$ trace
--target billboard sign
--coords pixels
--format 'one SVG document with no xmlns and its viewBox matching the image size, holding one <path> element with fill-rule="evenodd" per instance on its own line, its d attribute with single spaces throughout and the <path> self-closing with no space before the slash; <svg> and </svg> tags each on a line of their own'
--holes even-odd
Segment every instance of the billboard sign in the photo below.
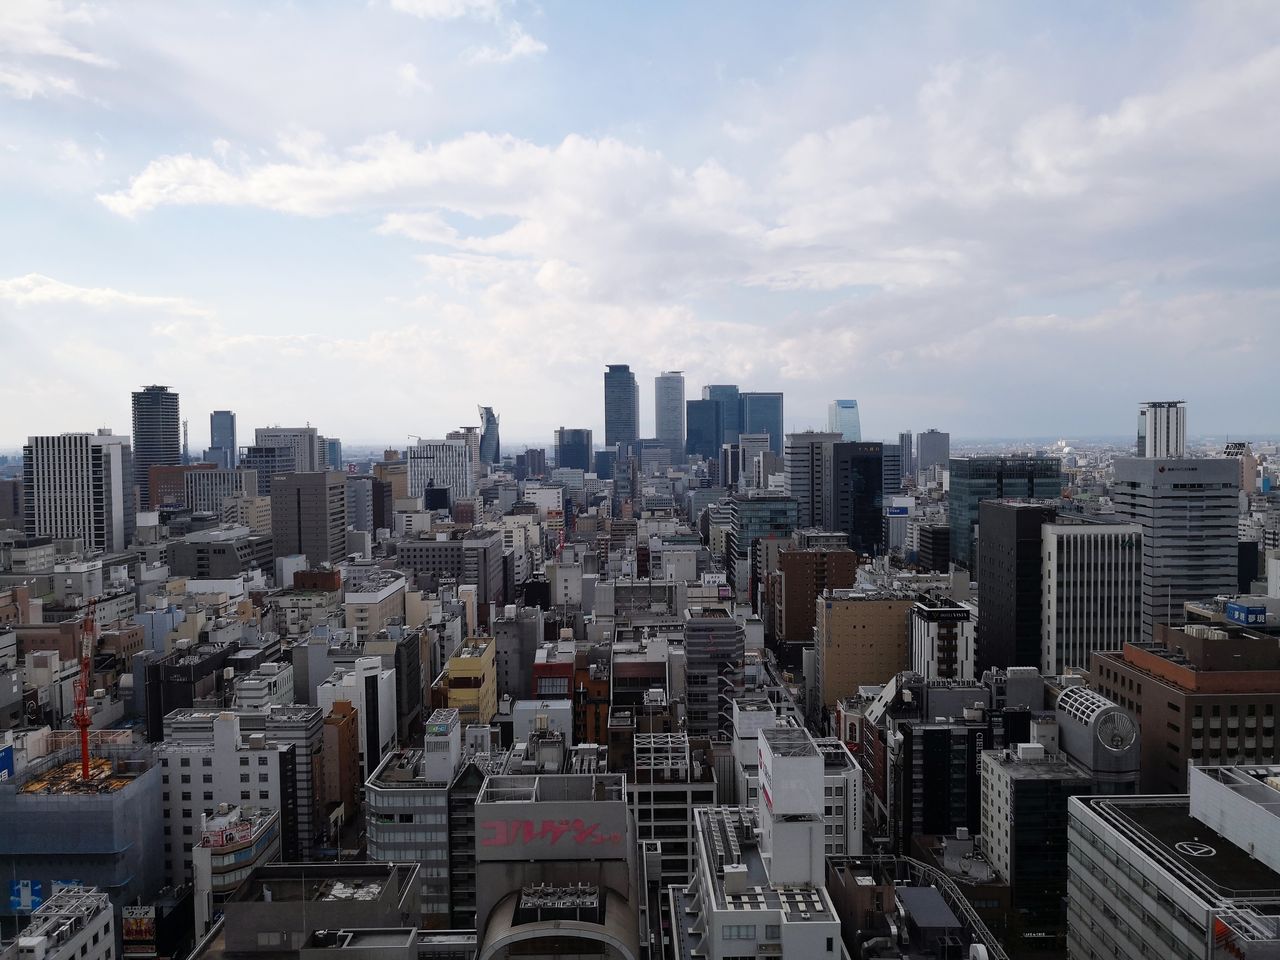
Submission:
<svg viewBox="0 0 1280 960">
<path fill-rule="evenodd" d="M 12 880 L 10 884 L 10 909 L 12 913 L 32 912 L 44 902 L 44 886 L 42 881 L 34 880 Z"/>
<path fill-rule="evenodd" d="M 476 809 L 477 859 L 482 861 L 503 860 L 577 860 L 625 858 L 627 837 L 626 821 L 627 809 L 623 802 L 599 802 L 579 804 L 538 803 L 515 805 L 503 804 L 479 804 Z"/>
<path fill-rule="evenodd" d="M 909 508 L 905 506 L 891 506 L 886 509 L 887 516 L 892 517 L 905 517 L 909 515 Z"/>
<path fill-rule="evenodd" d="M 0 748 L 0 782 L 6 781 L 13 777 L 15 772 L 14 761 L 14 754 L 13 745 L 10 744 Z"/>
<path fill-rule="evenodd" d="M 155 906 L 124 906 L 122 910 L 122 938 L 125 943 L 125 954 L 154 953 L 154 946 L 156 935 Z M 143 949 L 130 949 L 130 943 Z"/>
<path fill-rule="evenodd" d="M 1266 606 L 1256 606 L 1235 602 L 1227 602 L 1226 607 L 1226 617 L 1231 623 L 1246 626 L 1266 626 Z"/>
</svg>

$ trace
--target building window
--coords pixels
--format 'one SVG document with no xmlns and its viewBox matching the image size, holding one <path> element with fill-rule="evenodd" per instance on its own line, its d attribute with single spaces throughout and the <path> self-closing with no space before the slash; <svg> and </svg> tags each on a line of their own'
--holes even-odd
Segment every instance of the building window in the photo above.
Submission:
<svg viewBox="0 0 1280 960">
<path fill-rule="evenodd" d="M 240 776 L 240 783 L 246 783 L 250 782 L 250 774 L 246 773 L 242 773 Z"/>
<path fill-rule="evenodd" d="M 723 938 L 727 940 L 752 940 L 756 939 L 756 929 L 755 925 L 746 924 L 742 925 L 734 925 L 730 924 L 723 927 Z"/>
</svg>

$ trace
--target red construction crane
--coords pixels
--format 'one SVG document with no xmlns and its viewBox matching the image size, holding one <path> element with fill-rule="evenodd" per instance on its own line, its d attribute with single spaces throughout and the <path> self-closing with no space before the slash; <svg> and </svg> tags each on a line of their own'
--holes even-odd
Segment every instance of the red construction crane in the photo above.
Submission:
<svg viewBox="0 0 1280 960">
<path fill-rule="evenodd" d="M 90 779 L 90 765 L 89 734 L 91 723 L 91 715 L 88 705 L 88 691 L 91 678 L 95 645 L 95 618 L 96 598 L 89 601 L 82 625 L 82 639 L 80 663 L 80 675 L 74 683 L 74 722 L 80 733 L 81 774 L 83 780 Z"/>
</svg>

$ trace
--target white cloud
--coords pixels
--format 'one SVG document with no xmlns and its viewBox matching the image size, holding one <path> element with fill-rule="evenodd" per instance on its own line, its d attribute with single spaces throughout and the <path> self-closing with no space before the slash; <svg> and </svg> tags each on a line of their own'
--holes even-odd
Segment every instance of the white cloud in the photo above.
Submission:
<svg viewBox="0 0 1280 960">
<path fill-rule="evenodd" d="M 81 287 L 38 274 L 29 274 L 0 281 L 0 300 L 6 301 L 19 308 L 32 308 L 61 305 L 73 305 L 98 309 L 118 307 L 139 307 L 158 310 L 181 316 L 207 317 L 212 315 L 212 311 L 184 298 L 142 295 L 103 287 Z"/>
<path fill-rule="evenodd" d="M 76 77 L 66 74 L 67 70 L 88 66 L 98 68 L 115 67 L 114 61 L 76 43 L 68 35 L 71 30 L 93 24 L 94 12 L 86 6 L 69 7 L 58 0 L 6 0 L 0 7 L 0 89 L 19 99 L 82 94 Z"/>
<path fill-rule="evenodd" d="M 395 73 L 400 94 L 411 94 L 419 92 L 432 92 L 433 88 L 432 84 L 422 78 L 416 66 L 411 63 L 402 63 L 397 67 Z"/>
<path fill-rule="evenodd" d="M 470 63 L 481 64 L 499 64 L 508 63 L 518 59 L 541 55 L 547 51 L 547 44 L 528 34 L 518 23 L 512 22 L 508 28 L 505 46 L 497 47 L 486 45 L 470 49 L 464 53 L 463 59 Z"/>
<path fill-rule="evenodd" d="M 393 10 L 426 19 L 445 21 L 470 17 L 495 21 L 501 15 L 504 4 L 501 0 L 391 0 L 390 6 Z"/>
</svg>

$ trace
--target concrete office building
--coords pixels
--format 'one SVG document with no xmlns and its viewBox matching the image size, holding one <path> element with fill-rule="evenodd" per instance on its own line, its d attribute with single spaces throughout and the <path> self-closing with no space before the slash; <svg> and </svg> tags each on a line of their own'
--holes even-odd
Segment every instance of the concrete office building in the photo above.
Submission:
<svg viewBox="0 0 1280 960">
<path fill-rule="evenodd" d="M 256 535 L 246 526 L 220 526 L 215 528 L 194 532 L 179 540 L 172 541 L 169 546 L 168 561 L 171 575 L 204 580 L 230 580 L 254 570 L 271 571 L 275 559 L 272 537 Z"/>
<path fill-rule="evenodd" d="M 604 378 L 605 446 L 612 446 L 622 443 L 632 443 L 639 439 L 639 403 L 638 388 L 634 374 L 627 364 L 609 364 Z"/>
<path fill-rule="evenodd" d="M 947 469 L 950 459 L 950 434 L 932 428 L 919 434 L 916 439 L 916 475 L 927 473 L 933 466 L 940 466 Z"/>
<path fill-rule="evenodd" d="M 718 796 L 711 740 L 692 740 L 684 733 L 636 733 L 630 744 L 630 763 L 625 770 L 628 800 L 638 843 L 655 845 L 659 854 L 659 885 L 663 889 L 673 884 L 688 884 L 692 878 L 696 856 L 694 809 L 715 804 Z M 610 765 L 612 771 L 614 750 L 610 748 Z"/>
<path fill-rule="evenodd" d="M 290 451 L 292 458 L 292 466 L 285 472 L 304 473 L 320 471 L 324 469 L 327 452 L 322 444 L 316 427 L 271 427 L 255 429 L 255 447 L 267 447 L 282 448 Z"/>
<path fill-rule="evenodd" d="M 348 668 L 340 667 L 317 687 L 317 702 L 323 714 L 328 715 L 339 701 L 347 701 L 357 710 L 360 739 L 359 750 L 363 772 L 366 777 L 376 770 L 386 753 L 395 746 L 397 735 L 395 670 L 384 667 L 379 657 L 360 657 Z"/>
<path fill-rule="evenodd" d="M 474 529 L 456 530 L 444 538 L 400 540 L 396 544 L 397 568 L 415 574 L 426 574 L 439 578 L 454 578 L 459 584 L 475 586 L 479 624 L 488 626 L 490 604 L 504 605 L 506 601 L 503 558 L 505 546 L 501 530 Z"/>
<path fill-rule="evenodd" d="M 981 618 L 979 622 L 977 668 L 979 673 L 991 668 L 1004 669 L 1015 666 L 1040 666 L 1043 659 L 1041 648 L 1043 629 L 1042 606 L 1042 526 L 1055 518 L 1057 512 L 1052 504 L 1002 500 L 985 500 L 980 503 L 978 572 Z"/>
<path fill-rule="evenodd" d="M 857 400 L 832 400 L 828 406 L 828 421 L 827 428 L 829 432 L 838 433 L 844 441 L 853 442 L 861 442 L 861 435 L 860 418 Z"/>
<path fill-rule="evenodd" d="M 197 512 L 209 512 L 221 514 L 226 498 L 256 495 L 258 488 L 258 477 L 256 471 L 249 469 L 234 469 L 216 468 L 187 470 L 183 476 L 185 503 L 188 509 Z"/>
<path fill-rule="evenodd" d="M 1138 417 L 1136 456 L 1144 458 L 1169 459 L 1185 457 L 1186 453 L 1186 401 L 1147 401 L 1140 406 Z"/>
<path fill-rule="evenodd" d="M 446 441 L 463 443 L 467 451 L 467 458 L 473 481 L 484 475 L 484 470 L 481 465 L 480 454 L 480 444 L 481 440 L 478 428 L 474 426 L 467 426 L 459 429 L 447 432 L 445 436 Z"/>
<path fill-rule="evenodd" d="M 720 401 L 711 399 L 687 400 L 685 405 L 686 427 L 686 440 L 685 453 L 689 456 L 712 461 L 717 457 L 722 444 L 725 431 L 723 423 L 723 405 Z"/>
<path fill-rule="evenodd" d="M 784 445 L 784 395 L 780 392 L 741 392 L 740 397 L 740 423 L 739 428 L 741 434 L 766 434 L 769 438 L 769 449 L 775 456 L 782 456 Z"/>
<path fill-rule="evenodd" d="M 1120 652 L 1095 652 L 1089 678 L 1099 692 L 1135 713 L 1142 731 L 1142 791 L 1154 793 L 1177 793 L 1185 789 L 1188 764 L 1254 763 L 1269 764 L 1280 762 L 1275 733 L 1276 715 L 1280 708 L 1280 654 L 1274 638 L 1231 625 L 1192 624 L 1180 629 L 1161 624 L 1154 643 L 1126 644 Z"/>
<path fill-rule="evenodd" d="M 244 447 L 240 452 L 240 468 L 254 470 L 257 475 L 257 494 L 261 496 L 269 496 L 271 491 L 271 482 L 273 477 L 278 474 L 295 472 L 297 460 L 294 450 L 286 446 L 256 446 Z"/>
<path fill-rule="evenodd" d="M 340 472 L 316 472 L 278 475 L 272 478 L 271 499 L 272 537 L 276 556 L 303 554 L 313 567 L 323 563 L 338 564 L 346 554 L 346 477 Z"/>
<path fill-rule="evenodd" d="M 756 486 L 757 462 L 761 457 L 770 454 L 771 438 L 767 433 L 745 433 L 740 436 L 736 446 L 737 456 L 737 463 L 731 472 L 734 475 L 738 489 L 744 489 Z"/>
<path fill-rule="evenodd" d="M 655 438 L 669 449 L 673 461 L 683 460 L 685 449 L 685 380 L 682 371 L 666 371 L 655 377 Z"/>
<path fill-rule="evenodd" d="M 734 698 L 742 694 L 744 687 L 745 632 L 742 622 L 731 615 L 727 607 L 720 606 L 686 608 L 683 619 L 683 632 L 687 680 L 686 707 L 688 733 L 695 737 L 714 737 L 731 732 L 732 722 L 731 706 Z"/>
<path fill-rule="evenodd" d="M 11 956 L 25 960 L 115 960 L 116 930 L 112 905 L 107 895 L 93 887 L 75 885 L 62 887 L 32 911 L 29 924 L 22 930 L 17 942 L 17 951 Z"/>
<path fill-rule="evenodd" d="M 234 412 L 225 410 L 210 413 L 210 446 L 205 455 L 206 462 L 212 462 L 222 469 L 233 470 L 237 466 L 239 449 L 237 444 L 236 429 L 236 416 Z"/>
<path fill-rule="evenodd" d="M 820 704 L 833 707 L 839 700 L 852 694 L 861 686 L 884 684 L 911 664 L 911 638 L 909 620 L 915 596 L 907 593 L 853 589 L 827 591 L 817 600 L 815 632 L 816 686 Z"/>
<path fill-rule="evenodd" d="M 479 405 L 478 410 L 481 422 L 480 428 L 481 432 L 479 455 L 482 463 L 496 465 L 502 463 L 499 429 L 499 415 L 495 413 L 492 407 Z"/>
<path fill-rule="evenodd" d="M 156 751 L 162 779 L 166 883 L 176 887 L 193 882 L 194 847 L 200 843 L 204 818 L 215 813 L 219 805 L 231 803 L 254 804 L 280 812 L 283 830 L 296 834 L 297 800 L 296 746 L 291 743 L 269 742 L 264 733 L 243 736 L 237 712 L 221 712 L 212 721 L 212 741 L 172 740 L 159 744 Z"/>
<path fill-rule="evenodd" d="M 214 724 L 229 711 L 237 717 L 241 739 L 249 743 L 285 749 L 292 754 L 294 785 L 291 792 L 294 799 L 293 816 L 282 810 L 281 825 L 281 857 L 289 863 L 311 858 L 316 848 L 325 846 L 330 837 L 323 807 L 325 790 L 324 751 L 324 712 L 317 707 L 304 705 L 274 706 L 264 709 L 234 708 L 228 711 L 195 707 L 173 711 L 164 717 L 164 743 L 207 751 L 214 750 Z M 171 783 L 169 788 L 180 790 L 182 783 Z M 237 784 L 236 798 L 243 787 Z M 194 784 L 195 788 L 203 789 L 203 784 Z M 256 789 L 251 781 L 249 790 Z"/>
<path fill-rule="evenodd" d="M 823 519 L 824 489 L 824 446 L 842 441 L 841 434 L 833 432 L 806 431 L 786 435 L 784 458 L 784 493 L 797 502 L 797 526 L 803 528 L 821 526 Z"/>
<path fill-rule="evenodd" d="M 574 468 L 589 472 L 593 469 L 592 456 L 592 430 L 580 428 L 566 428 L 562 426 L 556 430 L 555 443 L 556 466 L 562 468 Z M 531 472 L 531 476 L 545 475 L 545 463 L 542 473 Z"/>
<path fill-rule="evenodd" d="M 1237 593 L 1238 537 L 1238 466 L 1228 459 L 1190 459 L 1124 458 L 1114 461 L 1114 480 L 1111 492 L 1117 519 L 1138 525 L 1142 531 L 1142 628 L 1145 639 L 1153 638 L 1155 624 L 1179 621 L 1184 602 Z"/>
<path fill-rule="evenodd" d="M 788 538 L 799 527 L 797 503 L 791 496 L 752 489 L 748 494 L 733 495 L 729 501 L 729 527 L 725 540 L 725 565 L 728 584 L 739 602 L 749 602 L 755 594 L 758 585 L 753 561 L 755 544 L 762 538 Z"/>
<path fill-rule="evenodd" d="M 436 684 L 443 683 L 444 706 L 457 711 L 463 725 L 488 724 L 497 711 L 496 642 L 491 638 L 469 638 L 450 657 Z"/>
<path fill-rule="evenodd" d="M 911 431 L 903 431 L 898 434 L 898 445 L 901 456 L 901 474 L 903 478 L 914 478 L 916 474 L 915 466 L 916 462 L 913 447 L 913 436 Z"/>
<path fill-rule="evenodd" d="M 830 546 L 800 547 L 793 536 L 793 542 L 779 551 L 772 593 L 774 602 L 774 636 L 784 643 L 809 644 L 813 642 L 816 600 L 829 589 L 847 589 L 856 586 L 857 555 L 846 546 Z"/>
<path fill-rule="evenodd" d="M 1140 960 L 1153 954 L 1191 958 L 1270 957 L 1280 950 L 1280 926 L 1275 913 L 1275 891 L 1280 888 L 1280 843 L 1277 839 L 1274 809 L 1280 794 L 1275 785 L 1280 766 L 1225 766 L 1192 767 L 1188 793 L 1179 796 L 1073 797 L 1069 805 L 1069 829 L 1067 945 L 1071 958 L 1101 956 Z"/>
<path fill-rule="evenodd" d="M 703 386 L 702 398 L 720 404 L 720 421 L 722 428 L 721 438 L 716 444 L 717 451 L 721 444 L 735 442 L 737 437 L 742 433 L 740 392 L 737 385 L 727 384 Z"/>
<path fill-rule="evenodd" d="M 977 668 L 977 644 L 978 610 L 974 604 L 948 599 L 933 599 L 925 597 L 916 601 L 911 607 L 911 669 L 928 680 L 975 680 L 979 675 Z"/>
<path fill-rule="evenodd" d="M 221 508 L 222 523 L 237 526 L 247 526 L 253 535 L 271 536 L 270 496 L 248 495 L 224 499 Z"/>
<path fill-rule="evenodd" d="M 373 477 L 348 474 L 346 478 L 346 497 L 347 525 L 356 531 L 374 533 L 376 529 L 374 518 L 374 485 L 377 481 Z"/>
<path fill-rule="evenodd" d="M 884 445 L 878 442 L 836 442 L 824 443 L 821 452 L 821 468 L 822 472 L 820 510 L 815 517 L 815 525 L 820 524 L 824 530 L 846 533 L 849 547 L 859 554 L 876 556 L 883 552 L 883 507 L 885 492 L 883 467 Z"/>
<path fill-rule="evenodd" d="M 221 803 L 201 819 L 199 840 L 192 848 L 192 878 L 196 940 L 200 939 L 208 930 L 215 914 L 221 912 L 221 906 L 234 898 L 244 889 L 253 870 L 278 859 L 281 851 L 281 812 L 277 809 L 250 804 Z"/>
<path fill-rule="evenodd" d="M 133 492 L 135 473 L 129 440 L 104 430 L 95 434 L 81 433 L 29 437 L 23 451 L 24 531 L 28 537 L 49 537 L 59 539 L 83 539 L 86 549 L 116 553 L 126 550 L 133 537 L 136 515 Z"/>
<path fill-rule="evenodd" d="M 408 490 L 410 498 L 421 496 L 427 488 L 441 488 L 449 490 L 450 504 L 472 497 L 474 490 L 474 470 L 472 453 L 465 440 L 419 440 L 417 445 L 408 449 Z"/>
<path fill-rule="evenodd" d="M 1042 540 L 1043 630 L 1041 642 L 1041 671 L 1050 675 L 1087 671 L 1093 651 L 1118 650 L 1141 637 L 1142 531 L 1137 524 L 1081 524 L 1047 523 L 1041 527 Z"/>
<path fill-rule="evenodd" d="M 357 638 L 364 640 L 372 637 L 393 621 L 400 623 L 404 620 L 407 583 L 403 575 L 392 570 L 379 570 L 367 577 L 356 586 L 346 590 L 343 602 L 345 628 L 352 631 Z"/>
<path fill-rule="evenodd" d="M 882 447 L 882 487 L 886 496 L 892 496 L 901 493 L 903 488 L 903 471 L 901 451 L 897 445 L 884 443 Z"/>
<path fill-rule="evenodd" d="M 1035 500 L 1051 500 L 1060 497 L 1064 485 L 1059 458 L 1043 457 L 976 456 L 972 457 L 952 457 L 949 462 L 950 482 L 948 502 L 951 560 L 968 570 L 976 572 L 978 559 L 974 547 L 974 534 L 979 515 L 979 504 L 984 500 L 1018 499 Z"/>
<path fill-rule="evenodd" d="M 132 393 L 132 435 L 134 483 L 138 491 L 139 509 L 154 509 L 150 493 L 150 467 L 163 465 L 174 466 L 182 464 L 182 436 L 178 394 L 170 391 L 167 386 L 153 385 Z"/>
<path fill-rule="evenodd" d="M 343 469 L 344 460 L 342 443 L 339 438 L 323 438 L 323 445 L 325 453 L 325 465 L 327 469 L 337 471 Z"/>
</svg>

